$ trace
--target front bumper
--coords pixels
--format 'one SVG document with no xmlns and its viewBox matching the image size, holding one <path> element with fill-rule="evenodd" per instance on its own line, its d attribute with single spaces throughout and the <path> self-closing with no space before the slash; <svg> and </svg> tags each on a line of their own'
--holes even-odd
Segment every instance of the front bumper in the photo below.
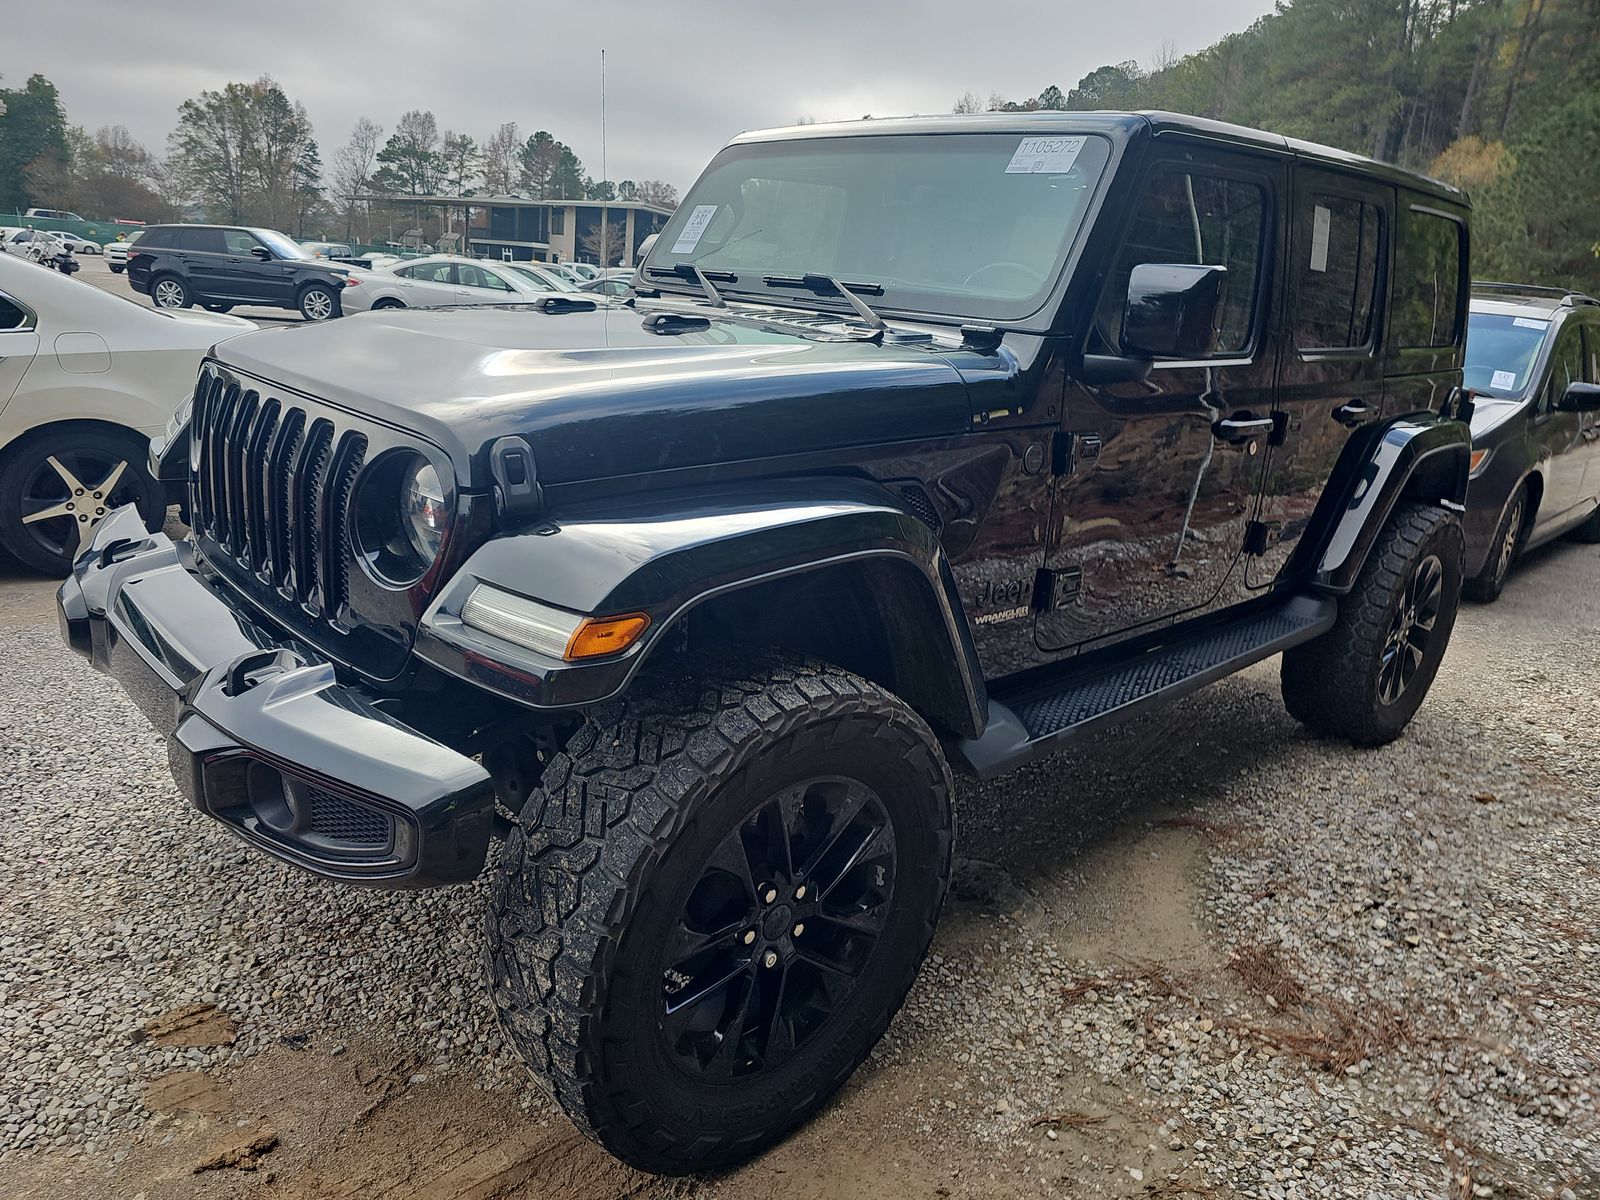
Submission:
<svg viewBox="0 0 1600 1200">
<path fill-rule="evenodd" d="M 492 785 L 480 764 L 397 721 L 358 689 L 339 684 L 333 666 L 308 647 L 276 636 L 228 605 L 201 578 L 188 547 L 147 531 L 131 505 L 108 516 L 58 592 L 58 615 L 64 641 L 117 681 L 167 740 L 169 763 L 177 784 L 191 802 L 260 850 L 325 878 L 392 888 L 446 884 L 473 879 L 483 866 L 493 818 Z"/>
</svg>

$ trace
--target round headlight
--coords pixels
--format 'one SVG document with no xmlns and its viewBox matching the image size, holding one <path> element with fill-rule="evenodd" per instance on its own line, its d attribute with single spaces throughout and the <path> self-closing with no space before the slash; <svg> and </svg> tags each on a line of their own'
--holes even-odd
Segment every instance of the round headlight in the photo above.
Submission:
<svg viewBox="0 0 1600 1200">
<path fill-rule="evenodd" d="M 420 458 L 404 477 L 401 496 L 402 524 L 412 547 L 425 569 L 436 558 L 442 544 L 448 521 L 443 490 L 435 467 Z"/>
</svg>

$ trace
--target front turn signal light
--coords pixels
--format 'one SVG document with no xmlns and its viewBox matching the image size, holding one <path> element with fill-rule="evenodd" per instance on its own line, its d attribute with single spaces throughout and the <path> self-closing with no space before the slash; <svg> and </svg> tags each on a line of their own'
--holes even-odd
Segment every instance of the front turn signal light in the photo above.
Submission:
<svg viewBox="0 0 1600 1200">
<path fill-rule="evenodd" d="M 1476 475 L 1483 464 L 1490 451 L 1486 448 L 1471 451 L 1469 466 L 1469 475 Z"/>
<path fill-rule="evenodd" d="M 564 658 L 574 660 L 618 653 L 632 645 L 648 628 L 650 620 L 645 614 L 637 613 L 613 618 L 586 618 L 573 633 L 567 645 Z"/>
</svg>

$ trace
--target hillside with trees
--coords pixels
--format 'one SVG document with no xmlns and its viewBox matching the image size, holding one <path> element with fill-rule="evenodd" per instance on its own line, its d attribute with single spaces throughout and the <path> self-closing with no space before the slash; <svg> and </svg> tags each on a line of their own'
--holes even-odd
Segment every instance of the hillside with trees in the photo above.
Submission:
<svg viewBox="0 0 1600 1200">
<path fill-rule="evenodd" d="M 1039 109 L 1164 109 L 1243 124 L 1333 145 L 1425 172 L 1465 187 L 1474 199 L 1474 272 L 1476 276 L 1572 286 L 1600 295 L 1600 0 L 1293 0 L 1249 27 L 1189 56 L 1162 55 L 1148 70 L 1131 61 L 1098 67 L 1065 93 L 1055 84 L 1026 100 L 966 95 L 956 102 L 956 111 Z"/>
</svg>

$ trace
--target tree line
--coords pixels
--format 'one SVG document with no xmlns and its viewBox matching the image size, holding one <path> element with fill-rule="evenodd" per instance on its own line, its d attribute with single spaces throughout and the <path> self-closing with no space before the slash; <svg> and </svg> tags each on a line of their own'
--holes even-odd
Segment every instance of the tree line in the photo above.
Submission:
<svg viewBox="0 0 1600 1200">
<path fill-rule="evenodd" d="M 1149 68 L 1130 61 L 1098 67 L 1065 93 L 1055 84 L 1020 102 L 994 93 L 986 101 L 970 91 L 956 102 L 956 111 L 1051 109 L 1164 109 L 1243 124 L 1332 145 L 1435 175 L 1468 189 L 1474 203 L 1474 273 L 1479 277 L 1578 287 L 1600 295 L 1600 0 L 1289 0 L 1248 28 L 1187 57 L 1164 51 Z"/>
<path fill-rule="evenodd" d="M 323 236 L 369 241 L 399 224 L 438 225 L 439 217 L 407 198 L 429 195 L 518 195 L 535 199 L 633 200 L 675 208 L 677 189 L 661 180 L 596 180 L 571 148 L 543 129 L 523 138 L 516 121 L 502 124 L 481 144 L 468 133 L 440 129 L 432 111 L 406 111 L 389 134 L 369 117 L 361 117 L 326 169 L 304 104 L 290 98 L 270 76 L 202 92 L 182 104 L 164 156 L 149 152 L 122 125 L 104 126 L 92 133 L 69 123 L 54 84 L 36 73 L 19 89 L 0 88 L 0 212 L 36 206 L 70 209 L 104 219 L 172 220 L 187 216 L 280 229 L 296 237 Z"/>
</svg>

